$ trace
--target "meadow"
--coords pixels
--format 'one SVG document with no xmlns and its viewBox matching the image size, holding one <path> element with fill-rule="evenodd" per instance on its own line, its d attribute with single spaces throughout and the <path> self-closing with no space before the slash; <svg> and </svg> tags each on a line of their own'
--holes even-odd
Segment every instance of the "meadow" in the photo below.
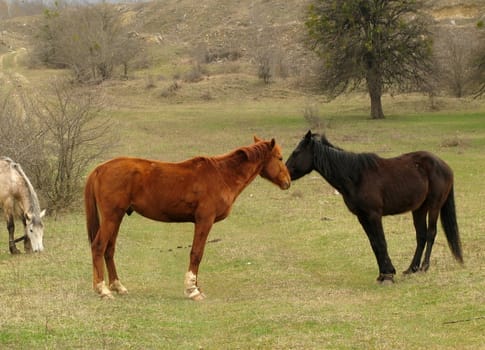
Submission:
<svg viewBox="0 0 485 350">
<path fill-rule="evenodd" d="M 485 221 L 484 214 L 485 192 L 485 109 L 482 101 L 441 99 L 439 110 L 430 110 L 428 99 L 415 95 L 385 97 L 384 104 L 387 120 L 373 121 L 368 119 L 368 101 L 365 95 L 352 95 L 327 103 L 317 97 L 285 94 L 257 98 L 194 100 L 183 103 L 168 101 L 141 93 L 126 101 L 121 91 L 111 91 L 118 98 L 108 113 L 115 120 L 121 141 L 105 159 L 118 155 L 128 155 L 172 161 L 203 155 L 221 154 L 252 142 L 253 134 L 266 139 L 275 137 L 282 147 L 285 159 L 309 127 L 303 116 L 303 110 L 309 105 L 318 107 L 328 139 L 344 149 L 357 152 L 373 151 L 387 158 L 405 152 L 424 149 L 435 153 L 449 163 L 455 172 L 455 194 L 465 262 L 463 267 L 454 261 L 440 226 L 428 272 L 405 276 L 400 273 L 408 267 L 416 246 L 411 214 L 385 218 L 384 223 L 390 255 L 399 272 L 394 285 L 383 286 L 376 284 L 377 266 L 368 241 L 357 220 L 345 207 L 341 197 L 316 173 L 294 182 L 287 192 L 258 177 L 238 198 L 229 217 L 213 227 L 200 269 L 199 284 L 208 298 L 200 303 L 186 299 L 183 294 L 183 277 L 187 267 L 193 232 L 193 224 L 170 224 L 154 222 L 134 214 L 124 219 L 118 240 L 116 258 L 120 277 L 130 294 L 103 301 L 92 290 L 91 258 L 82 208 L 47 218 L 43 254 L 9 256 L 6 230 L 2 227 L 0 250 L 0 348 L 17 349 L 435 349 L 477 349 L 485 345 Z M 264 95 L 263 86 L 256 94 Z"/>
</svg>

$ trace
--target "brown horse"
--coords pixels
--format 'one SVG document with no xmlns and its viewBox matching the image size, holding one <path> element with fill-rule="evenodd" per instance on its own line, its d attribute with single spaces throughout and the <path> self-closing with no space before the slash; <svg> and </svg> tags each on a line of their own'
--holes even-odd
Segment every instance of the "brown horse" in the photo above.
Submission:
<svg viewBox="0 0 485 350">
<path fill-rule="evenodd" d="M 227 154 L 213 157 L 197 157 L 178 163 L 171 163 L 134 158 L 118 158 L 110 160 L 96 167 L 88 177 L 84 193 L 88 235 L 91 245 L 93 264 L 93 287 L 103 297 L 112 298 L 112 290 L 124 295 L 128 290 L 120 283 L 116 270 L 114 261 L 115 245 L 120 225 L 125 213 L 129 215 L 134 211 L 150 219 L 166 222 L 194 222 L 195 228 L 188 271 L 185 275 L 185 294 L 194 301 L 205 298 L 197 284 L 197 275 L 209 232 L 213 224 L 227 217 L 236 198 L 255 178 L 258 174 L 284 189 L 289 189 L 291 180 L 288 171 L 282 159 L 281 148 L 274 141 L 264 141 L 255 137 L 255 143 L 249 146 L 239 148 Z M 107 267 L 109 278 L 109 289 L 104 283 L 103 256 Z"/>
<path fill-rule="evenodd" d="M 394 158 L 384 159 L 372 153 L 357 153 L 347 152 L 331 144 L 324 135 L 314 134 L 308 131 L 286 162 L 292 180 L 298 179 L 314 170 L 318 172 L 336 189 L 342 194 L 345 204 L 352 213 L 356 215 L 368 237 L 379 267 L 378 282 L 392 281 L 396 271 L 388 254 L 382 223 L 382 216 L 391 215 L 412 211 L 416 235 L 417 246 L 410 267 L 404 272 L 408 274 L 429 269 L 431 252 L 437 231 L 436 227 L 439 214 L 452 253 L 458 262 L 463 263 L 460 237 L 456 217 L 453 186 L 453 172 L 445 162 L 433 154 L 424 151 L 408 153 Z M 420 260 L 425 249 L 424 261 Z"/>
</svg>

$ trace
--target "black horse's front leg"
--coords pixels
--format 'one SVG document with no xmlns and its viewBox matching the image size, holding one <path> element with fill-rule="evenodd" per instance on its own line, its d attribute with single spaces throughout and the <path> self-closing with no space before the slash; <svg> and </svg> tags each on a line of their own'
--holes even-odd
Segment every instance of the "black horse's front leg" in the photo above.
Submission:
<svg viewBox="0 0 485 350">
<path fill-rule="evenodd" d="M 367 235 L 376 258 L 379 269 L 379 275 L 377 278 L 378 283 L 394 282 L 394 275 L 397 273 L 388 254 L 386 242 L 382 225 L 382 217 L 378 215 L 362 215 L 358 216 L 359 220 Z"/>
<path fill-rule="evenodd" d="M 7 227 L 9 234 L 9 249 L 11 254 L 20 254 L 20 252 L 17 248 L 15 243 L 16 243 L 15 239 L 14 238 L 15 225 L 13 215 L 10 215 L 7 220 Z"/>
</svg>

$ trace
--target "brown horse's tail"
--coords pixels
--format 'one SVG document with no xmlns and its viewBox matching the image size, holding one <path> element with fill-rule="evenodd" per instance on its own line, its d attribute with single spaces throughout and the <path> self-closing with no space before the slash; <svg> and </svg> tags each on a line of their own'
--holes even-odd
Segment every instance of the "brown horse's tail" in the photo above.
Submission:
<svg viewBox="0 0 485 350">
<path fill-rule="evenodd" d="M 453 185 L 444 204 L 441 209 L 440 215 L 441 219 L 442 226 L 444 230 L 450 249 L 456 260 L 463 264 L 463 260 L 461 243 L 459 233 L 456 215 Z"/>
<path fill-rule="evenodd" d="M 96 200 L 94 190 L 95 172 L 92 172 L 89 176 L 86 183 L 84 194 L 85 210 L 88 235 L 88 237 L 91 244 L 94 240 L 98 231 L 100 224 L 97 208 Z"/>
</svg>

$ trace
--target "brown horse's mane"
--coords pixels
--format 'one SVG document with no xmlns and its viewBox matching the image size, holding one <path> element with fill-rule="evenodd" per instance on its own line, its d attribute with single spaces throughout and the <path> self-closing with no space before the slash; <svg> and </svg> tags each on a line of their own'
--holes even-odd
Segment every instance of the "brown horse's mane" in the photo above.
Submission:
<svg viewBox="0 0 485 350">
<path fill-rule="evenodd" d="M 252 162 L 262 160 L 266 158 L 270 149 L 268 140 L 262 142 L 258 142 L 248 146 L 241 147 L 230 152 L 225 154 L 207 158 L 209 159 L 218 162 L 222 161 L 231 163 L 235 165 L 240 164 L 243 160 L 248 160 Z"/>
</svg>

